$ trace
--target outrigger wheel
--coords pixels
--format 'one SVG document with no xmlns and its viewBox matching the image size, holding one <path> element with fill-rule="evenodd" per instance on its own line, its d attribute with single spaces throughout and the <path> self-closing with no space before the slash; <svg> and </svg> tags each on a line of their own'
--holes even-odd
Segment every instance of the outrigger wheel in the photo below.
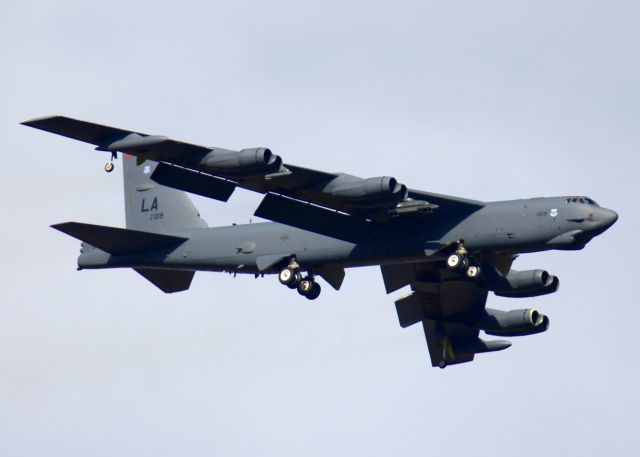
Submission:
<svg viewBox="0 0 640 457">
<path fill-rule="evenodd" d="M 114 169 L 115 168 L 115 164 L 113 162 L 117 157 L 117 155 L 114 151 L 113 153 L 112 151 L 110 161 L 105 164 L 104 169 L 107 173 L 111 173 Z"/>
</svg>

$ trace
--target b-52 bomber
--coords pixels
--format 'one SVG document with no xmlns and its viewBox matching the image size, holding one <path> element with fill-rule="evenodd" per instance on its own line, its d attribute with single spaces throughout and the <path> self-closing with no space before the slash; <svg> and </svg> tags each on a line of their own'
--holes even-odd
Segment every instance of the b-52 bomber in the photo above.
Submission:
<svg viewBox="0 0 640 457">
<path fill-rule="evenodd" d="M 584 196 L 567 196 L 492 202 L 483 202 L 407 188 L 393 177 L 362 178 L 342 173 L 329 173 L 288 164 L 267 148 L 251 148 L 238 151 L 190 144 L 160 136 L 119 129 L 61 116 L 52 116 L 23 122 L 28 126 L 88 143 L 112 156 L 105 169 L 112 172 L 118 152 L 123 153 L 126 229 L 71 222 L 51 226 L 82 241 L 77 269 L 132 268 L 166 293 L 188 290 L 196 270 L 256 275 L 277 274 L 279 282 L 312 301 L 320 295 L 319 277 L 339 291 L 347 268 L 379 265 L 387 294 L 408 286 L 412 292 L 395 301 L 400 326 L 405 327 L 421 322 L 424 328 L 432 365 L 441 367 L 472 361 L 476 354 L 508 349 L 510 341 L 480 339 L 479 332 L 502 337 L 526 336 L 547 331 L 550 319 L 532 308 L 504 311 L 485 307 L 489 291 L 504 297 L 532 297 L 557 292 L 560 280 L 544 270 L 515 271 L 510 267 L 519 254 L 549 250 L 579 250 L 614 224 L 619 215 Z M 188 192 L 226 202 L 237 187 L 265 194 L 254 215 L 272 222 L 209 228 L 184 192 Z"/>
</svg>

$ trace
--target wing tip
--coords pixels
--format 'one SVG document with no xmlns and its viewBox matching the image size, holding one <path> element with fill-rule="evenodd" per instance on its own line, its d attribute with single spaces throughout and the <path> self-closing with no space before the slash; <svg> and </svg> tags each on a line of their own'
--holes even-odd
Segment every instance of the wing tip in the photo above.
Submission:
<svg viewBox="0 0 640 457">
<path fill-rule="evenodd" d="M 33 127 L 36 126 L 41 123 L 50 120 L 64 117 L 65 116 L 57 115 L 49 115 L 47 116 L 42 116 L 34 118 L 20 122 L 21 126 L 22 125 Z"/>
<path fill-rule="evenodd" d="M 58 229 L 62 227 L 67 226 L 71 224 L 74 224 L 74 222 L 69 221 L 67 222 L 58 223 L 50 225 L 51 228 Z"/>
<path fill-rule="evenodd" d="M 73 236 L 70 232 L 71 229 L 79 225 L 79 223 L 75 222 L 65 222 L 61 223 L 58 223 L 50 225 L 50 227 L 56 230 L 71 236 Z"/>
</svg>

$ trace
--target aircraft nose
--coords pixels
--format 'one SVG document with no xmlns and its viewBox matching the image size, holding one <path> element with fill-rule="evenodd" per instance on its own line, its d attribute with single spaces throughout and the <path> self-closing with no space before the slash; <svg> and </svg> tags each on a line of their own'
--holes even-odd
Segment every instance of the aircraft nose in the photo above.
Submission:
<svg viewBox="0 0 640 457">
<path fill-rule="evenodd" d="M 603 231 L 610 227 L 616 222 L 618 218 L 618 214 L 614 211 L 609 209 L 603 208 L 598 208 L 594 215 L 596 221 Z"/>
</svg>

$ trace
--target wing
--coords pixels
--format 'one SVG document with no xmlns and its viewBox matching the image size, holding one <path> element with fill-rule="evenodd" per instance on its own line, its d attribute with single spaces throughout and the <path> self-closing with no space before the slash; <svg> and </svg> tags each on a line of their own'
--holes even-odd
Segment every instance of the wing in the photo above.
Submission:
<svg viewBox="0 0 640 457">
<path fill-rule="evenodd" d="M 381 266 L 382 273 L 387 294 L 410 284 L 412 292 L 395 302 L 400 324 L 403 328 L 422 321 L 430 355 L 432 366 L 443 366 L 473 361 L 475 353 L 495 351 L 509 347 L 510 343 L 503 341 L 485 341 L 479 338 L 479 330 L 475 323 L 484 312 L 488 291 L 476 282 L 464 280 L 448 270 L 440 270 L 435 263 L 418 263 L 412 264 Z"/>
<path fill-rule="evenodd" d="M 409 189 L 392 177 L 361 178 L 343 173 L 332 173 L 286 164 L 267 148 L 251 148 L 238 151 L 201 146 L 174 140 L 161 136 L 114 128 L 61 116 L 52 116 L 27 121 L 22 124 L 96 145 L 96 150 L 127 153 L 137 156 L 139 162 L 150 160 L 161 162 L 151 178 L 161 184 L 223 201 L 229 198 L 236 186 L 266 194 L 254 215 L 318 233 L 355 242 L 372 233 L 382 224 L 393 218 L 424 217 L 437 217 L 441 213 L 471 213 L 483 207 L 485 203 Z"/>
</svg>

